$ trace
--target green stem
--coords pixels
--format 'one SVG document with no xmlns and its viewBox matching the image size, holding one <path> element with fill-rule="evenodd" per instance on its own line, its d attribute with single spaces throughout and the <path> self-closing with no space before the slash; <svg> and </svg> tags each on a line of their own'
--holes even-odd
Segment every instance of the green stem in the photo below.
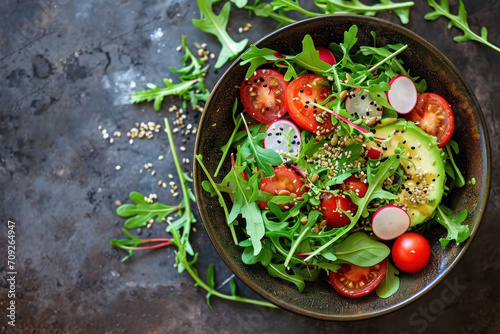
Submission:
<svg viewBox="0 0 500 334">
<path fill-rule="evenodd" d="M 225 214 L 226 218 L 226 222 L 228 219 L 229 213 L 227 208 L 224 203 L 224 200 L 217 186 L 211 177 L 208 171 L 202 162 L 202 156 L 200 155 L 196 155 L 195 157 L 205 173 L 208 179 L 215 191 L 219 198 L 221 206 L 223 207 Z M 235 244 L 238 244 L 237 236 L 236 235 L 233 224 L 230 224 L 229 227 Z"/>
<path fill-rule="evenodd" d="M 269 17 L 278 21 L 282 23 L 287 24 L 295 23 L 297 21 L 284 15 L 281 15 L 274 12 L 272 12 L 267 15 L 267 16 L 264 17 Z M 253 6 L 247 5 L 242 8 L 253 12 L 255 15 L 260 16 L 261 16 L 255 11 L 259 9 L 255 6 Z"/>
<path fill-rule="evenodd" d="M 407 45 L 405 45 L 390 55 L 379 62 L 377 63 L 368 70 L 368 72 L 372 72 L 374 70 L 379 66 L 397 55 L 403 51 L 409 46 Z"/>
<path fill-rule="evenodd" d="M 195 281 L 197 286 L 201 287 L 205 290 L 212 295 L 216 296 L 223 299 L 246 303 L 276 308 L 278 307 L 273 304 L 265 301 L 256 300 L 238 296 L 227 295 L 216 290 L 211 287 L 204 282 L 198 275 L 185 258 L 181 259 L 183 265 L 190 275 Z"/>
<path fill-rule="evenodd" d="M 189 204 L 190 198 L 186 183 L 185 177 L 179 162 L 174 143 L 172 134 L 169 123 L 167 118 L 164 118 L 165 125 L 165 129 L 167 133 L 168 138 L 171 149 L 174 162 L 178 174 L 182 192 L 183 194 L 184 210 L 185 210 L 184 214 L 186 218 L 183 228 L 182 235 L 182 239 L 189 240 L 189 238 L 191 227 L 191 223 L 194 217 Z"/>
<path fill-rule="evenodd" d="M 236 120 L 235 128 L 231 136 L 226 144 L 227 146 L 225 150 L 224 151 L 218 166 L 214 174 L 214 177 L 217 177 L 218 174 L 229 151 L 231 145 L 237 132 L 238 132 L 242 122 L 242 119 L 238 118 L 237 122 Z"/>
</svg>

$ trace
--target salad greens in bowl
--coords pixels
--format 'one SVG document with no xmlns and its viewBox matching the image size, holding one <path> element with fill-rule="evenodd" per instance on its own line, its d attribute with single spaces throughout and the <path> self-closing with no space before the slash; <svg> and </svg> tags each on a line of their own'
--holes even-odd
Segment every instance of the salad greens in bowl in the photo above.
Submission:
<svg viewBox="0 0 500 334">
<path fill-rule="evenodd" d="M 212 92 L 201 120 L 195 150 L 195 191 L 203 223 L 214 246 L 229 268 L 246 284 L 265 299 L 285 309 L 318 319 L 351 320 L 373 317 L 393 311 L 419 298 L 442 280 L 462 256 L 477 231 L 485 209 L 490 185 L 490 160 L 489 141 L 482 113 L 472 91 L 456 68 L 433 46 L 409 30 L 376 18 L 347 15 L 309 19 L 278 30 L 253 45 L 228 69 Z"/>
</svg>

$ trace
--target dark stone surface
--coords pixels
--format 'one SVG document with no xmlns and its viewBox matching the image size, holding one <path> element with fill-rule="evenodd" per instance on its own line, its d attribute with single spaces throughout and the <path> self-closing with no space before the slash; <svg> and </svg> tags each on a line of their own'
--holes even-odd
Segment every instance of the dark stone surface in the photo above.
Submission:
<svg viewBox="0 0 500 334">
<path fill-rule="evenodd" d="M 129 105 L 127 97 L 130 92 L 144 87 L 147 82 L 160 83 L 165 76 L 176 79 L 167 66 L 180 67 L 182 55 L 174 51 L 185 34 L 189 44 L 207 42 L 209 50 L 218 54 L 220 47 L 214 37 L 200 32 L 190 22 L 199 15 L 196 3 L 188 0 L 108 1 L 37 0 L 29 1 L 4 0 L 0 4 L 0 246 L 0 332 L 109 333 L 131 332 L 210 333 L 339 332 L 422 333 L 499 332 L 499 288 L 500 270 L 497 221 L 500 193 L 497 138 L 500 124 L 496 111 L 500 102 L 500 53 L 476 42 L 454 43 L 451 38 L 459 33 L 456 29 L 448 30 L 446 20 L 426 21 L 422 18 L 430 9 L 425 2 L 417 1 L 407 26 L 439 48 L 460 70 L 473 88 L 486 117 L 492 142 L 493 164 L 492 194 L 484 221 L 468 252 L 444 282 L 411 306 L 379 318 L 351 323 L 338 323 L 313 320 L 284 311 L 212 299 L 212 309 L 206 305 L 204 291 L 195 287 L 187 274 L 179 275 L 174 267 L 174 255 L 171 249 L 134 255 L 131 260 L 122 263 L 123 252 L 109 246 L 109 239 L 120 237 L 123 220 L 115 214 L 115 201 L 127 202 L 130 190 L 157 194 L 160 202 L 177 203 L 168 190 L 157 186 L 158 180 L 168 181 L 168 173 L 175 174 L 166 135 L 161 131 L 151 140 L 136 140 L 131 146 L 125 135 L 137 122 L 153 121 L 161 125 L 164 116 L 174 119 L 168 108 L 179 101 L 167 99 L 161 112 L 155 114 L 151 104 Z M 491 43 L 500 46 L 499 1 L 466 1 L 470 26 L 475 31 L 486 25 Z M 6 325 L 7 291 L 7 219 L 16 222 L 16 328 Z M 244 37 L 255 42 L 276 27 L 275 21 L 256 17 L 249 19 L 244 11 L 234 10 L 229 27 L 230 34 L 238 40 Z M 201 252 L 197 268 L 204 277 L 209 263 L 215 263 L 218 285 L 231 275 L 211 245 L 200 223 L 192 237 L 193 248 Z M 184 145 L 188 150 L 180 155 L 191 159 L 195 135 L 175 137 L 178 147 Z M 164 224 L 155 224 L 150 230 L 142 228 L 141 237 L 164 236 Z M 99 124 L 111 135 L 120 130 L 123 136 L 110 145 L 98 129 Z M 224 69 L 215 70 L 212 66 L 207 77 L 209 88 L 213 86 Z M 188 109 L 186 123 L 197 124 L 199 112 Z M 156 175 L 140 170 L 147 161 L 153 163 Z M 248 288 L 238 282 L 241 295 L 257 298 Z M 237 29 L 249 22 L 254 26 L 241 36 Z M 396 16 L 386 13 L 379 16 L 398 23 Z M 184 171 L 191 171 L 191 164 L 183 164 Z M 165 155 L 161 162 L 156 158 Z"/>
</svg>

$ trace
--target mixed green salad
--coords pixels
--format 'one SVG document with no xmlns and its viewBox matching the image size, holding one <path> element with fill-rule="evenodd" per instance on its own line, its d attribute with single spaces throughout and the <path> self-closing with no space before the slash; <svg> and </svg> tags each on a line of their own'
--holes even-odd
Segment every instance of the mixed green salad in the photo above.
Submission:
<svg viewBox="0 0 500 334">
<path fill-rule="evenodd" d="M 228 141 L 221 149 L 223 153 L 217 171 L 211 176 L 197 157 L 207 176 L 202 188 L 219 198 L 235 243 L 242 247 L 242 261 L 248 265 L 259 264 L 265 267 L 271 276 L 291 282 L 301 291 L 306 288 L 306 282 L 326 277 L 335 290 L 348 297 L 360 297 L 374 291 L 384 299 L 396 292 L 399 285 L 399 270 L 412 273 L 422 270 L 431 258 L 431 246 L 422 234 L 431 224 L 439 223 L 447 229 L 447 237 L 440 240 L 444 248 L 452 239 L 458 244 L 467 239 L 470 233 L 467 225 L 461 225 L 468 215 L 466 209 L 456 215 L 441 202 L 456 187 L 464 186 L 465 182 L 453 159 L 453 154 L 458 154 L 458 145 L 451 139 L 454 128 L 453 112 L 447 101 L 436 93 L 428 92 L 425 80 L 412 75 L 397 56 L 407 48 L 401 44 L 379 46 L 375 44 L 368 46 L 357 46 L 357 26 L 352 26 L 345 34 L 342 44 L 332 43 L 326 47 L 315 46 L 311 36 L 305 36 L 300 53 L 283 54 L 274 50 L 252 46 L 242 57 L 241 65 L 249 65 L 246 77 L 241 84 L 239 100 L 234 103 L 233 116 L 235 128 Z M 220 183 L 215 182 L 222 165 L 230 160 L 231 168 Z M 233 203 L 229 206 L 223 193 L 229 194 Z"/>
</svg>

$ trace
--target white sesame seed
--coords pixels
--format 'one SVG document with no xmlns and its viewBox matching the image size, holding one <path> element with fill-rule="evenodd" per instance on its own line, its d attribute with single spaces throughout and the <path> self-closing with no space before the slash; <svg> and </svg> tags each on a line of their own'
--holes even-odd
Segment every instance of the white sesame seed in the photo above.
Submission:
<svg viewBox="0 0 500 334">
<path fill-rule="evenodd" d="M 121 167 L 122 166 L 119 165 L 115 166 L 115 170 L 117 170 L 117 171 L 121 169 Z"/>
</svg>

